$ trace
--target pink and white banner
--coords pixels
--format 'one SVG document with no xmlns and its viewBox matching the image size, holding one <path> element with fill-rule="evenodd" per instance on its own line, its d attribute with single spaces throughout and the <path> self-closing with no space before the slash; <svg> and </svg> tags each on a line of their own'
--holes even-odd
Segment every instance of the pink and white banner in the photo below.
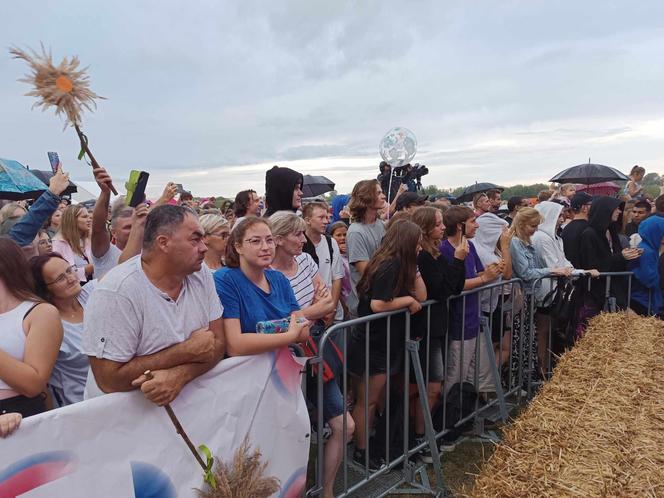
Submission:
<svg viewBox="0 0 664 498">
<path fill-rule="evenodd" d="M 147 401 L 139 391 L 107 395 L 26 419 L 16 433 L 0 442 L 0 498 L 170 498 L 195 496 L 193 488 L 203 488 L 203 472 L 172 424 L 165 410 Z M 187 385 L 171 405 L 194 445 L 206 444 L 215 456 L 229 463 L 247 434 L 253 448 L 258 447 L 268 465 L 264 475 L 279 478 L 281 489 L 275 496 L 293 498 L 301 496 L 305 486 L 310 436 L 309 419 L 300 386 L 301 365 L 287 350 L 257 356 L 226 359 L 209 372 Z"/>
</svg>

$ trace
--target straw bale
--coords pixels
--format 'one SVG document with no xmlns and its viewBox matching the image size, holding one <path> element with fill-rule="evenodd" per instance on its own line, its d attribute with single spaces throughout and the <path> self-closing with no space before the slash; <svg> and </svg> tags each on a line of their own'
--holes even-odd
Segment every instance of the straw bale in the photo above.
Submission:
<svg viewBox="0 0 664 498">
<path fill-rule="evenodd" d="M 462 497 L 536 497 L 664 496 L 664 359 L 661 354 L 664 341 L 664 323 L 656 319 L 637 317 L 631 313 L 600 314 L 592 320 L 585 336 L 575 347 L 560 358 L 550 382 L 546 383 L 531 403 L 506 431 L 503 440 L 480 472 L 472 489 L 463 489 Z"/>
</svg>

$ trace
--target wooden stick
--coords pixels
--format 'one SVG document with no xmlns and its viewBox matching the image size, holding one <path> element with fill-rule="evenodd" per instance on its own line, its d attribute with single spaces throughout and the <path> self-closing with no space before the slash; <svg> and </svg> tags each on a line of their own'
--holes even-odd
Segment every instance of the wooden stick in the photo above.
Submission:
<svg viewBox="0 0 664 498">
<path fill-rule="evenodd" d="M 75 124 L 74 126 L 80 141 L 81 147 L 85 152 L 90 159 L 93 167 L 98 169 L 99 165 L 92 153 L 87 143 L 87 140 L 85 136 L 82 132 L 78 124 Z M 114 186 L 113 187 L 112 183 L 108 185 L 110 189 L 114 195 L 118 195 L 118 193 Z"/>
<path fill-rule="evenodd" d="M 183 439 L 189 448 L 204 471 L 208 471 L 206 465 L 196 448 L 189 438 L 174 412 L 170 404 L 166 404 L 164 407 L 171 421 L 175 427 L 177 432 Z M 144 374 L 148 380 L 152 380 L 154 377 L 150 370 L 144 371 Z"/>
</svg>

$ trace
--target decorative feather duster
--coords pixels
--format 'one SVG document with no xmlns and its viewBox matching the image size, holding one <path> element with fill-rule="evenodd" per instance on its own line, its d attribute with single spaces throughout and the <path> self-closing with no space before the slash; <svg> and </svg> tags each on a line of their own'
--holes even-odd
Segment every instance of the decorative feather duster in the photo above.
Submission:
<svg viewBox="0 0 664 498">
<path fill-rule="evenodd" d="M 27 52 L 15 47 L 10 48 L 10 54 L 16 59 L 21 59 L 27 62 L 32 73 L 18 81 L 27 83 L 34 88 L 25 95 L 35 97 L 39 100 L 32 107 L 40 107 L 43 111 L 51 107 L 55 107 L 55 114 L 66 116 L 65 129 L 68 125 L 75 126 L 81 126 L 81 116 L 84 108 L 90 111 L 97 108 L 95 99 L 105 99 L 91 91 L 89 77 L 86 73 L 88 67 L 79 69 L 80 61 L 75 55 L 71 59 L 63 58 L 58 67 L 54 65 L 51 53 L 41 45 L 41 53 L 31 50 Z"/>
<path fill-rule="evenodd" d="M 27 83 L 34 88 L 25 95 L 35 97 L 37 101 L 32 108 L 40 107 L 43 111 L 54 106 L 56 115 L 65 115 L 65 130 L 69 124 L 75 128 L 81 145 L 81 151 L 78 157 L 80 161 L 85 154 L 89 157 L 91 165 L 95 168 L 99 166 L 88 145 L 88 139 L 81 129 L 81 119 L 84 108 L 91 111 L 96 108 L 96 99 L 105 99 L 90 90 L 90 83 L 86 68 L 79 69 L 80 61 L 75 55 L 69 59 L 65 57 L 58 66 L 54 65 L 51 53 L 46 51 L 42 43 L 40 53 L 30 49 L 29 53 L 13 46 L 9 51 L 13 58 L 23 60 L 27 62 L 32 72 L 19 81 Z M 117 192 L 112 184 L 108 186 L 116 196 Z"/>
</svg>

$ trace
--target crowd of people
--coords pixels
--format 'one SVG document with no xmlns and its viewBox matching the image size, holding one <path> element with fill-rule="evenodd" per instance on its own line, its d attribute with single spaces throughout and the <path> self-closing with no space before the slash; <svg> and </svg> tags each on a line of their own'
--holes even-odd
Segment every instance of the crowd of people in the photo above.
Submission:
<svg viewBox="0 0 664 498">
<path fill-rule="evenodd" d="M 501 367 L 510 362 L 511 345 L 523 335 L 524 327 L 514 313 L 507 321 L 503 308 L 508 299 L 534 300 L 536 332 L 533 361 L 542 369 L 548 349 L 546 329 L 562 328 L 572 344 L 582 334 L 588 319 L 604 309 L 609 294 L 615 308 L 656 315 L 662 311 L 661 248 L 664 237 L 664 195 L 652 201 L 642 193 L 643 168 L 635 167 L 621 197 L 593 197 L 566 184 L 539 196 L 535 206 L 522 197 L 502 199 L 499 188 L 476 194 L 471 208 L 446 197 L 430 199 L 405 183 L 392 185 L 393 198 L 387 199 L 378 179 L 358 181 L 349 195 L 337 195 L 330 205 L 320 199 L 302 200 L 303 175 L 288 168 L 275 166 L 266 173 L 265 198 L 250 189 L 238 193 L 233 202 L 218 204 L 215 198 L 198 200 L 169 182 L 158 200 L 131 208 L 121 199 L 111 202 L 111 176 L 101 167 L 93 171 L 101 192 L 91 212 L 61 197 L 69 178 L 60 168 L 45 191 L 28 209 L 22 203 L 7 203 L 0 211 L 0 433 L 3 437 L 17 428 L 21 418 L 108 393 L 138 389 L 157 406 L 172 402 L 187 383 L 228 357 L 287 351 L 294 345 L 311 352 L 330 325 L 380 312 L 405 310 L 409 312 L 370 322 L 368 340 L 364 326 L 355 328 L 335 345 L 345 344 L 353 398 L 347 400 L 341 392 L 341 356 L 327 358 L 322 408 L 309 392 L 313 412 L 320 409 L 331 434 L 325 448 L 324 496 L 329 497 L 347 443 L 354 441 L 353 460 L 374 469 L 384 463 L 367 449 L 376 420 L 381 415 L 388 379 L 402 372 L 407 319 L 414 339 L 428 338 L 419 353 L 426 370 L 428 403 L 434 411 L 444 394 L 460 382 L 472 382 L 482 318 L 489 320 L 496 361 Z M 552 296 L 570 277 L 579 277 L 573 311 L 565 323 L 551 313 Z M 450 295 L 520 278 L 529 295 L 516 296 L 513 288 L 499 287 L 447 303 Z M 257 333 L 266 322 L 290 318 L 286 330 L 279 334 Z M 413 428 L 416 439 L 424 439 L 424 414 L 419 406 Z M 600 273 L 633 271 L 630 296 L 625 276 L 603 280 Z M 423 318 L 422 303 L 429 299 L 440 302 Z M 364 355 L 367 339 L 371 355 Z"/>
</svg>

